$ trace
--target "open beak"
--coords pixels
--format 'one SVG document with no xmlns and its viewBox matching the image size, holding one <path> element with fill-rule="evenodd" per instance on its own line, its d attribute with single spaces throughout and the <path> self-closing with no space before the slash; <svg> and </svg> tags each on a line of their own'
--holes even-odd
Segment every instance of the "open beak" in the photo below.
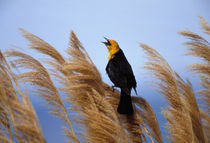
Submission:
<svg viewBox="0 0 210 143">
<path fill-rule="evenodd" d="M 108 38 L 105 37 L 103 38 L 107 41 L 105 42 L 101 42 L 103 43 L 107 46 L 112 44 L 110 43 Z"/>
</svg>

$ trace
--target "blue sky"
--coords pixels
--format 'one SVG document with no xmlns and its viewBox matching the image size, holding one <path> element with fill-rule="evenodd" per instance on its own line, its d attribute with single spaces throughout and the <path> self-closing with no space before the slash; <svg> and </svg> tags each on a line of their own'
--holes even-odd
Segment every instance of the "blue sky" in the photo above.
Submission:
<svg viewBox="0 0 210 143">
<path fill-rule="evenodd" d="M 144 81 L 150 81 L 145 76 L 146 71 L 141 68 L 146 60 L 142 49 L 138 46 L 138 42 L 146 43 L 156 49 L 183 78 L 189 77 L 193 84 L 194 89 L 200 89 L 198 78 L 186 69 L 187 65 L 197 62 L 197 59 L 189 56 L 183 56 L 186 51 L 186 47 L 182 44 L 188 40 L 177 34 L 178 31 L 185 30 L 190 30 L 206 37 L 200 29 L 198 14 L 202 16 L 208 21 L 210 21 L 210 0 L 178 0 L 174 1 L 164 0 L 108 0 L 104 1 L 94 0 L 45 0 L 36 0 L 32 1 L 26 0 L 0 0 L 0 38 L 2 51 L 17 46 L 23 48 L 27 48 L 27 41 L 21 35 L 18 28 L 22 28 L 40 37 L 49 43 L 57 49 L 63 54 L 66 55 L 65 51 L 68 46 L 70 29 L 75 32 L 99 70 L 103 78 L 107 83 L 111 84 L 105 72 L 108 54 L 106 47 L 101 42 L 104 36 L 108 38 L 116 40 L 119 44 L 133 68 L 137 81 L 139 94 L 147 99 L 153 107 L 157 113 L 157 117 L 162 126 L 164 121 L 160 113 L 160 109 L 164 104 L 164 99 L 156 92 L 151 91 L 151 87 Z M 32 98 L 35 107 L 43 127 L 44 133 L 48 142 L 53 143 L 60 140 L 64 143 L 64 138 L 60 126 L 62 124 L 59 120 L 52 118 L 47 114 L 46 116 L 47 109 L 39 105 L 41 101 L 37 98 Z"/>
</svg>

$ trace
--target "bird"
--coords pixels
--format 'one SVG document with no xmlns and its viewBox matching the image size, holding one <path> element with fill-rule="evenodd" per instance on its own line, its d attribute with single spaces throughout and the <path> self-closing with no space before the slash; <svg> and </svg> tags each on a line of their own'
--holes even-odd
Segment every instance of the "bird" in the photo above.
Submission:
<svg viewBox="0 0 210 143">
<path fill-rule="evenodd" d="M 119 103 L 117 109 L 118 113 L 123 114 L 132 115 L 134 111 L 133 109 L 131 96 L 131 92 L 132 88 L 136 91 L 135 92 L 137 96 L 136 87 L 137 85 L 135 77 L 131 66 L 125 56 L 122 50 L 119 46 L 117 42 L 115 40 L 111 40 L 105 37 L 103 38 L 107 41 L 105 42 L 103 42 L 107 48 L 109 53 L 108 59 L 108 63 L 106 67 L 106 73 L 107 73 L 109 78 L 112 82 L 114 85 L 112 86 L 114 90 L 114 87 L 116 87 L 120 88 L 120 98 Z"/>
</svg>

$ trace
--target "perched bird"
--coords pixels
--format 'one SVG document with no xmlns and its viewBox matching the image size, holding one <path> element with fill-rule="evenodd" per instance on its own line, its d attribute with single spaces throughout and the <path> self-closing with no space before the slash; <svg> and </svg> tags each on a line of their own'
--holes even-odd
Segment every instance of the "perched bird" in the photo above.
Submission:
<svg viewBox="0 0 210 143">
<path fill-rule="evenodd" d="M 115 40 L 110 40 L 104 37 L 106 41 L 107 42 L 101 42 L 105 44 L 108 50 L 109 54 L 108 60 L 109 60 L 107 65 L 106 67 L 106 71 L 108 75 L 108 76 L 113 83 L 114 84 L 113 88 L 115 87 L 119 87 L 121 90 L 120 100 L 118 106 L 117 111 L 121 114 L 126 114 L 130 115 L 133 114 L 133 109 L 131 97 L 131 89 L 133 88 L 135 91 L 136 93 L 136 82 L 135 77 L 132 70 L 131 66 L 127 60 L 123 52 L 120 48 L 118 44 Z"/>
</svg>

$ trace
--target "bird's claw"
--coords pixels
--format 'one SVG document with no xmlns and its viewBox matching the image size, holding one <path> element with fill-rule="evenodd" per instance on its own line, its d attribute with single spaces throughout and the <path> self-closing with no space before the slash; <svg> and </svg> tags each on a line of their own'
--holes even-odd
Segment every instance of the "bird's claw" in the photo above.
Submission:
<svg viewBox="0 0 210 143">
<path fill-rule="evenodd" d="M 112 86 L 112 91 L 114 92 L 116 86 Z"/>
</svg>

